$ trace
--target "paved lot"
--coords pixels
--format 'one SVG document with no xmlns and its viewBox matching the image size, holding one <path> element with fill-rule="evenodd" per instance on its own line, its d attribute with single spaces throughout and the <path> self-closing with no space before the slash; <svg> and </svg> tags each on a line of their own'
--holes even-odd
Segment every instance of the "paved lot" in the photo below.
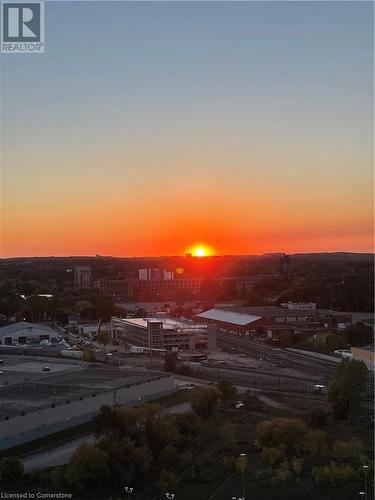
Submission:
<svg viewBox="0 0 375 500">
<path fill-rule="evenodd" d="M 10 364 L 3 367 L 3 372 L 19 372 L 33 374 L 41 374 L 46 375 L 49 373 L 55 373 L 63 371 L 69 371 L 75 366 L 71 364 L 63 364 L 51 363 L 47 360 L 43 361 L 31 362 L 19 362 L 16 364 Z M 43 368 L 49 366 L 50 372 L 43 372 Z"/>
<path fill-rule="evenodd" d="M 136 383 L 156 376 L 154 372 L 147 373 L 133 370 L 120 370 L 115 368 L 103 366 L 92 366 L 80 361 L 56 360 L 52 359 L 32 360 L 28 358 L 9 356 L 1 356 L 3 362 L 0 366 L 2 373 L 0 377 L 0 419 L 17 415 L 63 402 L 70 401 L 86 396 L 110 391 L 128 384 Z M 46 373 L 41 370 L 47 365 L 52 370 Z"/>
</svg>

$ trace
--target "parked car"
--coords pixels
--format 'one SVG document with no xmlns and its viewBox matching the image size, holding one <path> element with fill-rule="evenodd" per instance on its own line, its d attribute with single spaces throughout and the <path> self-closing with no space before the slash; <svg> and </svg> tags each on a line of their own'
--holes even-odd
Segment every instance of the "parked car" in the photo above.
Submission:
<svg viewBox="0 0 375 500">
<path fill-rule="evenodd" d="M 313 388 L 313 392 L 316 394 L 326 394 L 326 386 L 321 384 L 315 384 Z"/>
</svg>

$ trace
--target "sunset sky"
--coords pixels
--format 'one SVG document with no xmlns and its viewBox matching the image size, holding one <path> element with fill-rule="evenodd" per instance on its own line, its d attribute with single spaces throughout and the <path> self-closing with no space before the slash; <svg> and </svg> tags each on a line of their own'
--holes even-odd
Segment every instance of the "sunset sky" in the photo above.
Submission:
<svg viewBox="0 0 375 500">
<path fill-rule="evenodd" d="M 62 255 L 182 255 L 194 244 L 210 245 L 218 254 L 245 254 L 277 251 L 373 251 L 373 63 L 373 4 L 369 2 L 141 2 L 45 2 L 45 55 L 2 54 L 2 67 L 2 172 L 1 256 Z"/>
</svg>

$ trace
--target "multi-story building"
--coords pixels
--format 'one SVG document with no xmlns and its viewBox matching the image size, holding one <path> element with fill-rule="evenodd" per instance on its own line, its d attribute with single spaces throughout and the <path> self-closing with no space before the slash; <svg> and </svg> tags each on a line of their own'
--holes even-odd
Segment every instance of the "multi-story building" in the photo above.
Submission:
<svg viewBox="0 0 375 500">
<path fill-rule="evenodd" d="M 190 351 L 212 349 L 216 349 L 216 329 L 210 328 L 202 324 L 191 324 L 167 318 L 122 318 L 112 317 L 111 324 L 111 335 L 113 339 L 120 340 L 125 342 L 130 345 L 144 347 L 148 349 L 175 350 L 185 350 Z"/>
<path fill-rule="evenodd" d="M 138 280 L 133 280 L 133 285 L 134 295 L 140 300 L 147 300 L 151 298 L 161 300 L 175 300 L 187 294 L 194 296 L 200 291 L 202 281 L 201 279 L 187 278 L 177 278 L 175 279 L 160 279 Z"/>
<path fill-rule="evenodd" d="M 233 284 L 235 288 L 238 292 L 247 292 L 253 289 L 255 283 L 259 281 L 259 276 L 235 276 L 233 277 L 225 277 L 217 278 L 214 280 L 218 285 L 222 286 L 228 284 Z"/>
<path fill-rule="evenodd" d="M 164 269 L 163 270 L 159 269 L 154 269 L 148 268 L 146 269 L 139 269 L 138 274 L 138 279 L 142 281 L 159 280 L 169 280 L 174 278 L 174 274 L 172 271 L 168 271 Z"/>
<path fill-rule="evenodd" d="M 80 266 L 74 268 L 74 287 L 78 289 L 88 289 L 92 287 L 92 275 L 91 268 L 86 266 Z"/>
<path fill-rule="evenodd" d="M 93 283 L 93 287 L 99 290 L 103 294 L 108 296 L 117 297 L 133 297 L 133 280 L 125 278 L 123 279 L 115 279 L 101 278 Z"/>
</svg>

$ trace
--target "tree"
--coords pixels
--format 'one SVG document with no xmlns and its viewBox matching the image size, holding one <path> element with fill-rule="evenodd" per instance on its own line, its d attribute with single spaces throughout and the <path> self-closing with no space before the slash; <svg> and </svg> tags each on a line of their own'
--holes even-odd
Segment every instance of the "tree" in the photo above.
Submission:
<svg viewBox="0 0 375 500">
<path fill-rule="evenodd" d="M 236 388 L 228 381 L 226 380 L 220 380 L 217 385 L 220 394 L 220 398 L 221 398 L 225 406 L 231 401 L 235 399 L 237 392 Z"/>
<path fill-rule="evenodd" d="M 173 351 L 169 352 L 166 352 L 164 356 L 165 371 L 169 372 L 174 372 L 176 371 L 177 359 L 177 353 Z"/>
<path fill-rule="evenodd" d="M 255 443 L 258 448 L 269 447 L 277 447 L 281 445 L 285 447 L 288 451 L 300 450 L 303 444 L 303 439 L 307 431 L 307 426 L 303 420 L 296 418 L 274 418 L 276 419 L 262 421 L 257 425 L 255 435 Z"/>
<path fill-rule="evenodd" d="M 269 447 L 264 447 L 261 454 L 261 459 L 264 464 L 273 466 L 274 465 L 282 461 L 284 457 L 284 454 L 281 449 L 275 447 L 267 448 Z"/>
<path fill-rule="evenodd" d="M 220 395 L 216 389 L 208 387 L 201 387 L 195 399 L 192 404 L 192 408 L 194 412 L 198 415 L 206 418 L 212 416 L 217 406 Z"/>
<path fill-rule="evenodd" d="M 83 357 L 84 361 L 89 362 L 95 362 L 96 360 L 96 358 L 94 352 L 89 348 L 84 348 L 83 351 Z"/>
<path fill-rule="evenodd" d="M 151 451 L 148 446 L 140 446 L 135 448 L 134 455 L 134 465 L 137 477 L 145 477 L 149 473 L 153 460 L 153 456 Z"/>
<path fill-rule="evenodd" d="M 318 430 L 308 431 L 304 437 L 303 450 L 313 456 L 321 454 L 326 448 L 325 443 L 326 445 L 326 433 L 322 431 Z"/>
<path fill-rule="evenodd" d="M 6 457 L 0 460 L 0 484 L 7 484 L 12 485 L 17 484 L 22 480 L 24 473 L 24 469 L 23 465 L 17 458 L 13 457 Z"/>
<path fill-rule="evenodd" d="M 337 334 L 333 333 L 329 333 L 326 337 L 326 344 L 327 350 L 328 352 L 332 352 L 339 349 L 345 349 L 347 346 L 347 342 L 344 336 L 342 335 Z"/>
<path fill-rule="evenodd" d="M 363 362 L 355 360 L 344 359 L 338 366 L 329 384 L 327 394 L 327 400 L 332 403 L 334 414 L 337 419 L 343 419 L 347 418 L 350 423 L 351 416 L 357 413 L 366 391 L 367 384 L 368 370 L 366 366 Z"/>
<path fill-rule="evenodd" d="M 199 436 L 202 426 L 202 419 L 197 415 L 191 412 L 191 413 L 175 415 L 175 423 L 178 430 L 187 446 L 194 446 L 198 442 Z"/>
<path fill-rule="evenodd" d="M 298 475 L 300 475 L 302 471 L 303 462 L 303 458 L 301 458 L 293 457 L 292 461 L 291 462 L 291 467 L 294 473 Z"/>
<path fill-rule="evenodd" d="M 237 443 L 236 426 L 234 423 L 230 422 L 226 422 L 220 426 L 220 433 L 221 439 L 226 449 L 234 452 L 237 448 Z"/>
<path fill-rule="evenodd" d="M 103 345 L 104 350 L 105 352 L 105 346 L 107 346 L 111 341 L 111 337 L 110 333 L 106 331 L 101 331 L 97 337 L 97 341 L 98 343 Z"/>
<path fill-rule="evenodd" d="M 162 465 L 166 466 L 166 467 L 175 469 L 179 465 L 180 459 L 180 455 L 178 451 L 177 450 L 176 446 L 168 444 L 163 449 L 160 454 L 159 459 L 159 463 Z"/>
<path fill-rule="evenodd" d="M 314 480 L 318 486 L 329 486 L 333 487 L 335 486 L 358 481 L 358 473 L 355 472 L 353 468 L 347 465 L 337 465 L 336 463 L 332 463 L 329 465 L 320 466 L 312 468 L 312 476 Z"/>
<path fill-rule="evenodd" d="M 105 346 L 109 344 L 111 340 L 111 336 L 109 332 L 105 331 L 100 331 L 97 337 L 98 344 L 99 343 Z"/>
<path fill-rule="evenodd" d="M 169 489 L 173 489 L 176 484 L 176 478 L 174 473 L 167 470 L 163 470 L 160 474 L 158 480 L 157 485 L 160 492 L 164 493 Z"/>
<path fill-rule="evenodd" d="M 104 321 L 109 321 L 111 317 L 114 312 L 114 308 L 113 299 L 109 297 L 105 297 L 100 296 L 94 303 L 95 314 L 97 319 L 101 318 Z"/>
<path fill-rule="evenodd" d="M 335 459 L 344 460 L 348 460 L 350 459 L 356 461 L 362 456 L 363 444 L 360 439 L 356 437 L 352 437 L 349 441 L 335 441 L 332 450 L 332 454 Z"/>
<path fill-rule="evenodd" d="M 287 483 L 291 481 L 293 477 L 293 473 L 290 469 L 290 465 L 288 461 L 289 460 L 284 460 L 277 468 L 274 473 L 274 477 L 277 482 L 283 483 Z"/>
<path fill-rule="evenodd" d="M 109 480 L 114 483 L 118 481 L 125 484 L 132 484 L 135 479 L 135 471 L 134 467 L 135 459 L 135 444 L 128 436 L 123 438 L 114 440 L 110 438 L 106 438 L 100 441 L 98 445 L 100 449 L 106 453 L 108 458 Z"/>
<path fill-rule="evenodd" d="M 346 328 L 343 332 L 344 336 L 347 338 L 347 342 L 352 346 L 363 346 L 369 344 L 373 342 L 373 332 L 371 327 L 367 325 L 362 322 L 357 322 L 357 323 Z"/>
<path fill-rule="evenodd" d="M 319 408 L 315 408 L 310 414 L 310 421 L 313 426 L 325 426 L 327 422 L 328 415 L 327 411 L 324 410 Z"/>
<path fill-rule="evenodd" d="M 283 347 L 290 347 L 293 343 L 293 334 L 292 332 L 284 331 L 286 332 L 281 332 L 278 337 L 279 339 L 279 344 Z"/>
<path fill-rule="evenodd" d="M 146 446 L 150 449 L 155 461 L 157 461 L 163 449 L 168 445 L 175 445 L 180 442 L 181 436 L 176 425 L 175 415 L 165 413 L 165 408 L 160 405 L 147 403 L 136 409 L 131 417 L 131 424 L 132 428 L 130 438 L 131 436 L 138 446 Z M 126 428 L 121 432 L 129 433 Z"/>
<path fill-rule="evenodd" d="M 66 472 L 66 479 L 69 485 L 78 491 L 86 491 L 102 487 L 108 475 L 108 455 L 96 445 L 87 443 L 82 443 L 77 449 L 70 460 Z"/>
</svg>

